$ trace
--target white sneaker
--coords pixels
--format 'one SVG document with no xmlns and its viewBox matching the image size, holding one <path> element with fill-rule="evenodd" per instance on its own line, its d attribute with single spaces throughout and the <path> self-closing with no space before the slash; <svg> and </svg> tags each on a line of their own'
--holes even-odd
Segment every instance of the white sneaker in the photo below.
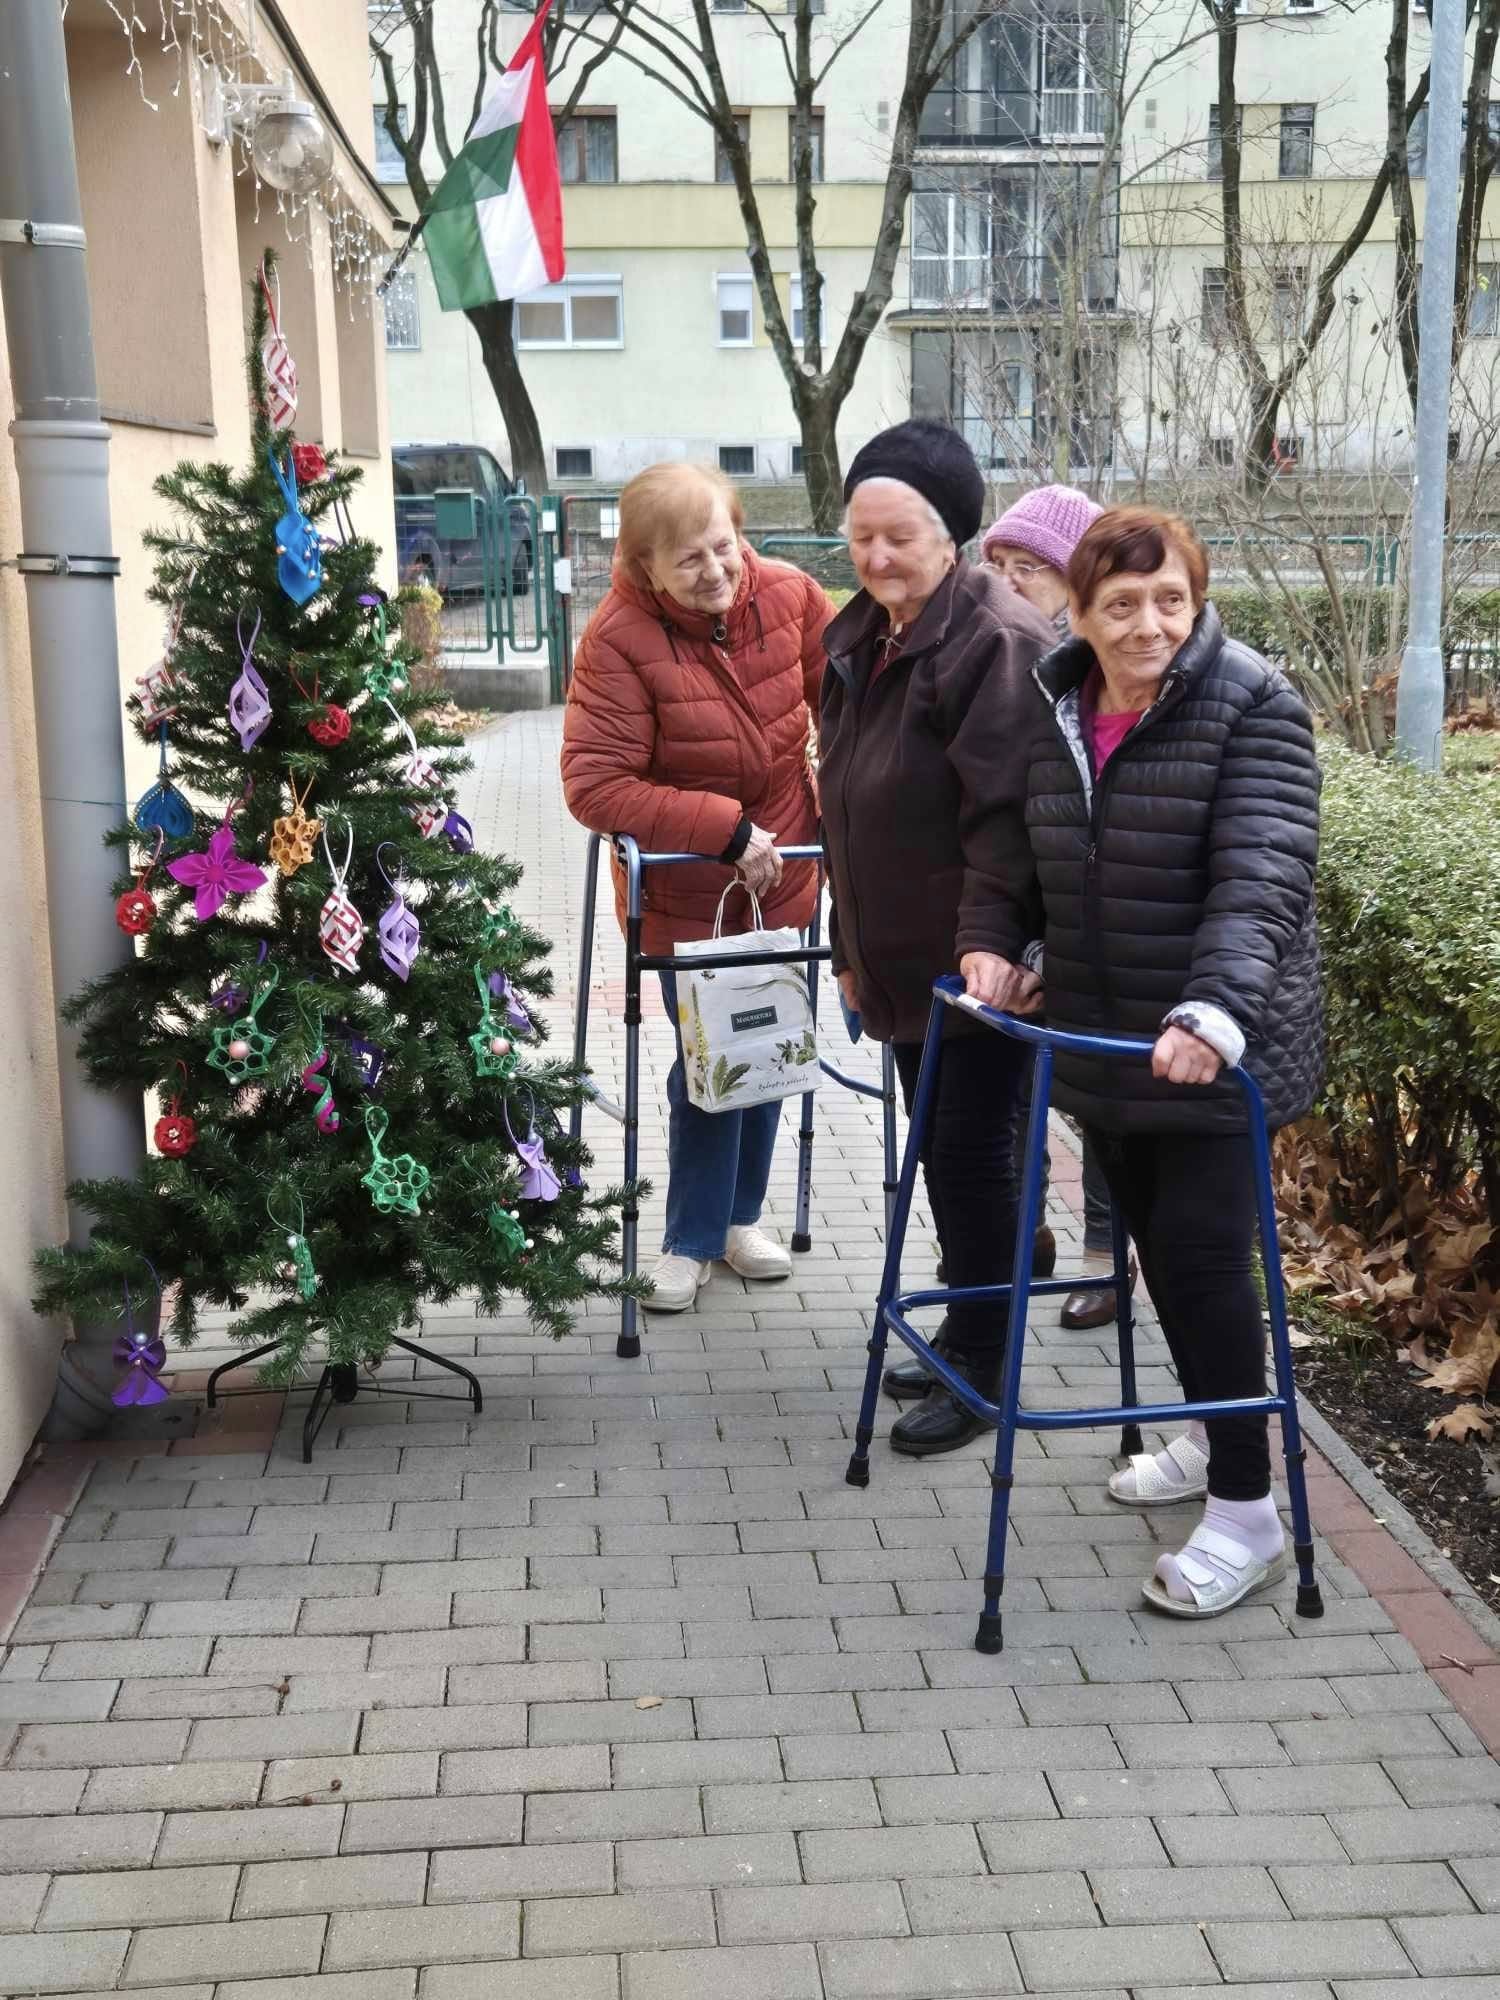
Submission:
<svg viewBox="0 0 1500 2000">
<path fill-rule="evenodd" d="M 663 1255 L 652 1273 L 654 1294 L 646 1303 L 648 1311 L 672 1313 L 690 1310 L 695 1304 L 698 1292 L 711 1276 L 711 1264 L 673 1253 Z"/>
<path fill-rule="evenodd" d="M 765 1232 L 755 1226 L 736 1226 L 729 1229 L 724 1261 L 739 1275 L 748 1280 L 768 1280 L 785 1279 L 791 1275 L 791 1259 L 789 1253 Z"/>
</svg>

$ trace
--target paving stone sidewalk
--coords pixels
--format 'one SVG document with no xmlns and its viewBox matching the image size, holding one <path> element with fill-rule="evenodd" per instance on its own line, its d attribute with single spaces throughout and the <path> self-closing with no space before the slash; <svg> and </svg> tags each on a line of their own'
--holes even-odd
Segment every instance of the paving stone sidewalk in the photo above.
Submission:
<svg viewBox="0 0 1500 2000">
<path fill-rule="evenodd" d="M 613 1315 L 594 1311 L 565 1344 L 535 1340 L 523 1322 L 434 1313 L 425 1334 L 483 1377 L 484 1416 L 402 1393 L 445 1385 L 397 1363 L 326 1428 L 309 1468 L 296 1448 L 303 1397 L 250 1396 L 209 1421 L 190 1393 L 223 1345 L 183 1360 L 164 1418 L 100 1448 L 50 1453 L 12 1502 L 0 1587 L 56 1538 L 0 1664 L 0 1996 L 128 1992 L 154 2000 L 857 2000 L 1022 1994 L 1185 2000 L 1230 1983 L 1252 2000 L 1390 2000 L 1420 1979 L 1433 2000 L 1500 1996 L 1500 1770 L 1453 1699 L 1483 1724 L 1500 1664 L 1326 1466 L 1316 1474 L 1326 1618 L 1299 1626 L 1287 1590 L 1206 1625 L 1164 1623 L 1139 1606 L 1139 1583 L 1193 1516 L 1123 1512 L 1104 1497 L 1112 1435 L 1021 1440 L 1002 1656 L 972 1651 L 989 1492 L 982 1445 L 927 1464 L 896 1460 L 878 1440 L 869 1490 L 843 1484 L 882 1240 L 875 1107 L 830 1086 L 821 1098 L 812 1247 L 786 1286 L 748 1288 L 721 1269 L 692 1317 L 650 1320 L 638 1363 L 615 1359 Z M 558 794 L 556 713 L 520 716 L 480 738 L 466 808 L 481 838 L 528 861 L 521 902 L 557 939 L 556 1032 L 567 1033 L 583 847 Z M 1113 1394 L 1109 1337 L 1063 1333 L 1049 1305 L 1034 1316 L 1027 1393 L 1078 1407 Z M 620 1068 L 621 952 L 602 921 L 591 1056 L 611 1086 Z M 660 1175 L 668 1026 L 653 1006 L 644 1073 L 645 1164 Z M 1067 1259 L 1078 1254 L 1076 1165 L 1061 1135 L 1054 1219 Z M 1148 1316 L 1141 1329 L 1142 1389 L 1171 1393 L 1165 1354 Z M 789 1228 L 795 1146 L 779 1156 L 772 1219 Z M 909 1245 L 913 1278 L 932 1268 L 925 1223 Z M 607 1170 L 618 1133 L 597 1115 L 589 1124 Z"/>
</svg>

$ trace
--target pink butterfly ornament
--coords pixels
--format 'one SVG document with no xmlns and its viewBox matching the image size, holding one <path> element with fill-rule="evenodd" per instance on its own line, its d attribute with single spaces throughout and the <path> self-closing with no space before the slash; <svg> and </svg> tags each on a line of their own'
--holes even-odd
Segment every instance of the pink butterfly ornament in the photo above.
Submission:
<svg viewBox="0 0 1500 2000">
<path fill-rule="evenodd" d="M 179 882 L 195 890 L 195 915 L 200 922 L 209 920 L 219 911 L 229 895 L 251 893 L 263 886 L 266 880 L 265 871 L 237 855 L 233 832 L 227 816 L 212 837 L 207 850 L 190 854 L 167 864 L 168 873 Z"/>
</svg>

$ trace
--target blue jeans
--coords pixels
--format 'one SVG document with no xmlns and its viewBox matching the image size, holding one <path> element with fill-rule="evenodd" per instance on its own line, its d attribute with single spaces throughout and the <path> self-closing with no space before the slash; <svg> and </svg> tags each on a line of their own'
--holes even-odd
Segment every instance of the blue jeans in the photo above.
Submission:
<svg viewBox="0 0 1500 2000">
<path fill-rule="evenodd" d="M 738 1112 L 705 1113 L 689 1101 L 682 1059 L 674 973 L 660 973 L 665 1003 L 677 1038 L 677 1057 L 668 1076 L 669 1130 L 669 1171 L 663 1251 L 705 1262 L 723 1257 L 729 1228 L 757 1223 L 762 1213 L 781 1113 L 780 1101 Z"/>
</svg>

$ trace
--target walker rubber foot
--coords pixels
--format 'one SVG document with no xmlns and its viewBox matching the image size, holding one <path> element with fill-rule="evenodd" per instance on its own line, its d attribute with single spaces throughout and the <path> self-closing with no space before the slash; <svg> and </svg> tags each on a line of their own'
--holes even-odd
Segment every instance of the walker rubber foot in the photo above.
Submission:
<svg viewBox="0 0 1500 2000">
<path fill-rule="evenodd" d="M 622 1334 L 617 1339 L 616 1353 L 620 1359 L 638 1359 L 641 1352 L 641 1343 L 639 1335 L 634 1333 Z"/>
<path fill-rule="evenodd" d="M 853 1487 L 866 1488 L 870 1482 L 870 1470 L 868 1458 L 857 1455 L 852 1456 L 845 1474 L 845 1482 Z"/>
<path fill-rule="evenodd" d="M 1003 1649 L 1002 1626 L 1002 1614 L 997 1612 L 992 1614 L 981 1613 L 974 1643 L 975 1650 L 983 1654 L 998 1655 Z"/>
<path fill-rule="evenodd" d="M 1315 1583 L 1311 1585 L 1299 1585 L 1296 1602 L 1296 1616 L 1309 1618 L 1318 1618 L 1324 1615 L 1324 1606 L 1319 1586 Z"/>
<path fill-rule="evenodd" d="M 809 1252 L 812 1247 L 812 1238 L 810 1233 L 797 1232 L 791 1237 L 791 1252 L 799 1254 Z"/>
<path fill-rule="evenodd" d="M 1141 1430 L 1138 1425 L 1130 1424 L 1123 1427 L 1121 1432 L 1120 1455 L 1126 1458 L 1143 1453 L 1144 1447 Z"/>
</svg>

